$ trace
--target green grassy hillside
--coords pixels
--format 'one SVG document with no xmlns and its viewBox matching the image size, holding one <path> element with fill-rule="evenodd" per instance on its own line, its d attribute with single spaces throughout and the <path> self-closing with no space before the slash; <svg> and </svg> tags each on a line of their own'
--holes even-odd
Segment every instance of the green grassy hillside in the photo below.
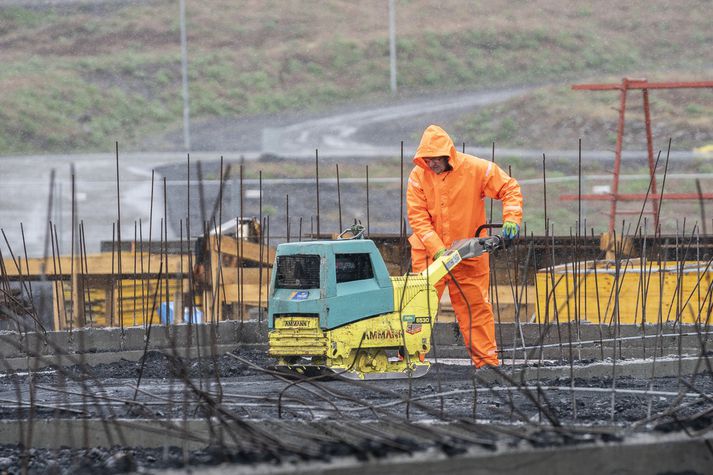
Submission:
<svg viewBox="0 0 713 475">
<path fill-rule="evenodd" d="M 548 150 L 576 149 L 580 137 L 584 150 L 613 150 L 615 147 L 619 114 L 620 93 L 616 91 L 573 91 L 569 84 L 539 88 L 521 97 L 481 109 L 459 123 L 455 128 L 467 143 L 486 144 L 494 142 L 502 147 Z M 654 149 L 666 148 L 670 137 L 674 150 L 690 150 L 713 143 L 713 89 L 679 89 L 675 90 L 650 90 L 649 99 Z M 625 150 L 644 150 L 646 144 L 642 93 L 639 89 L 628 92 L 623 146 Z M 701 76 L 652 73 L 648 81 L 700 81 Z M 621 84 L 621 78 L 599 77 L 598 81 Z M 713 79 L 713 69 L 706 76 Z"/>
<path fill-rule="evenodd" d="M 181 125 L 181 88 L 178 1 L 156 1 L 25 8 L 0 6 L 0 154 L 108 150 L 115 139 L 131 149 L 147 137 Z M 397 0 L 399 88 L 402 93 L 501 87 L 512 84 L 565 83 L 577 79 L 644 75 L 654 79 L 658 73 L 679 71 L 693 76 L 713 64 L 709 1 L 685 0 L 673 3 L 667 0 L 601 1 L 575 6 L 563 0 L 539 1 Z M 191 113 L 193 119 L 261 114 L 301 108 L 315 109 L 353 99 L 376 99 L 389 93 L 387 1 L 244 1 L 214 0 L 187 3 Z M 527 145 L 532 136 L 518 134 L 522 127 L 514 117 L 509 125 L 506 110 L 494 109 L 475 117 L 469 138 L 480 141 L 498 140 L 501 145 Z M 526 99 L 525 107 L 547 105 L 547 115 L 572 111 L 561 100 L 554 104 L 544 94 Z M 710 103 L 688 112 L 710 118 Z M 583 99 L 604 107 L 597 98 Z"/>
</svg>

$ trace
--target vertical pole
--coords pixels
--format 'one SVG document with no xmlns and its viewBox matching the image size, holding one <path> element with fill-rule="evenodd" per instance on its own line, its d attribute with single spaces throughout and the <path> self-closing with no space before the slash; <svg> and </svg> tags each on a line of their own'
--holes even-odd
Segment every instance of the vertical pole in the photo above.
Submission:
<svg viewBox="0 0 713 475">
<path fill-rule="evenodd" d="M 651 191 L 653 194 L 652 203 L 654 215 L 654 224 L 655 228 L 658 228 L 658 218 L 659 198 L 657 198 L 656 174 L 655 164 L 653 156 L 653 145 L 651 125 L 650 111 L 648 95 L 648 89 L 643 89 L 643 104 L 645 119 L 645 124 L 647 143 L 647 154 L 651 183 Z"/>
<path fill-rule="evenodd" d="M 207 234 L 206 227 L 205 205 L 204 186 L 203 180 L 202 165 L 200 160 L 196 163 L 197 169 L 197 175 L 199 190 L 199 201 L 201 221 L 201 231 L 204 235 Z"/>
<path fill-rule="evenodd" d="M 707 226 L 705 212 L 705 208 L 703 196 L 701 186 L 700 179 L 696 179 L 696 185 L 698 196 L 701 216 L 701 220 L 703 232 L 704 235 L 707 235 Z"/>
<path fill-rule="evenodd" d="M 241 322 L 243 322 L 244 316 L 243 312 L 244 306 L 244 270 L 243 272 L 244 243 L 246 236 L 242 234 L 242 224 L 244 216 L 244 164 L 241 160 L 240 169 L 240 199 L 239 208 L 241 221 L 240 226 L 241 234 L 241 238 L 237 243 L 239 246 L 239 275 L 240 279 L 239 292 L 240 298 L 239 313 Z"/>
<path fill-rule="evenodd" d="M 163 252 L 161 258 L 162 262 L 164 262 L 163 267 L 164 271 L 165 293 L 166 325 L 173 322 L 169 319 L 170 311 L 170 298 L 168 256 L 168 250 L 167 227 L 168 229 L 167 212 L 168 203 L 167 200 L 167 180 L 165 175 L 163 178 L 163 192 L 164 208 L 163 227 L 162 244 Z M 222 179 L 222 156 L 221 158 L 221 181 Z M 175 306 L 174 308 L 174 317 L 175 315 Z M 221 188 L 221 194 L 222 192 L 222 186 Z"/>
<path fill-rule="evenodd" d="M 268 260 L 272 259 L 271 258 L 270 251 L 270 224 L 269 215 L 267 215 L 265 219 L 266 219 L 266 223 L 265 227 L 266 231 L 266 251 L 268 256 Z M 266 280 L 269 284 L 271 281 L 271 268 L 269 265 L 266 269 L 267 274 L 266 276 Z M 266 296 L 267 301 L 269 296 Z"/>
<path fill-rule="evenodd" d="M 286 206 L 286 242 L 290 243 L 290 225 L 289 204 L 289 194 L 286 194 L 285 202 Z"/>
<path fill-rule="evenodd" d="M 547 202 L 546 173 L 546 157 L 543 152 L 542 165 L 543 191 L 544 230 L 545 232 L 545 254 L 549 259 L 549 251 L 548 247 L 549 243 L 549 226 L 547 214 Z M 549 289 L 549 279 L 545 277 L 545 286 L 544 295 L 546 296 L 545 303 L 544 323 L 549 325 L 549 310 L 550 306 Z M 550 267 L 554 273 L 554 268 L 555 264 L 553 259 L 550 264 L 549 269 Z M 554 296 L 554 286 L 553 288 L 553 298 Z"/>
<path fill-rule="evenodd" d="M 115 142 L 116 162 L 116 179 L 117 201 L 117 221 L 116 228 L 117 250 L 118 287 L 118 314 L 120 326 L 123 334 L 123 301 L 122 277 L 121 254 L 121 225 L 120 202 L 120 185 L 119 162 L 119 154 L 118 141 Z"/>
<path fill-rule="evenodd" d="M 367 237 L 370 233 L 370 217 L 369 194 L 369 172 L 368 165 L 366 165 L 366 214 L 367 222 L 366 229 Z"/>
<path fill-rule="evenodd" d="M 41 270 L 42 274 L 44 275 L 47 265 L 50 243 L 51 227 L 53 207 L 53 202 L 55 186 L 55 176 L 56 172 L 54 168 L 50 171 L 50 182 L 48 200 L 47 206 L 46 223 L 47 224 L 43 250 L 43 258 Z"/>
<path fill-rule="evenodd" d="M 397 76 L 396 53 L 396 38 L 395 7 L 395 0 L 388 0 L 389 20 L 389 42 L 390 64 L 390 87 L 392 95 L 397 93 Z"/>
<path fill-rule="evenodd" d="M 139 226 L 138 230 L 139 234 L 139 252 L 141 257 L 140 260 L 141 284 L 141 294 L 142 316 L 142 325 L 146 326 L 148 316 L 147 315 L 146 294 L 150 292 L 149 288 L 150 284 L 147 280 L 147 276 L 145 272 L 144 263 L 143 236 L 143 227 L 142 220 L 139 218 Z"/>
<path fill-rule="evenodd" d="M 29 274 L 29 264 L 25 236 L 23 224 L 24 223 L 20 222 L 20 227 L 24 253 L 25 267 Z M 35 316 L 38 316 L 37 310 L 34 303 L 34 299 L 32 287 L 32 281 L 28 279 L 27 284 L 28 282 L 28 288 L 29 292 L 30 302 L 32 306 L 32 311 Z"/>
<path fill-rule="evenodd" d="M 488 223 L 492 223 L 493 221 L 493 200 L 491 197 L 489 200 L 489 218 Z M 492 142 L 491 161 L 494 165 L 496 161 L 495 158 L 495 142 Z M 463 153 L 465 153 L 465 143 L 463 143 Z"/>
<path fill-rule="evenodd" d="M 59 253 L 56 236 L 56 226 L 50 221 L 50 235 L 52 254 L 53 272 L 53 299 L 55 303 L 54 314 L 54 330 L 62 330 L 65 326 L 65 321 L 62 317 L 62 308 L 64 308 L 64 292 L 60 289 L 61 279 L 58 279 L 57 262 L 57 256 Z M 112 264 L 113 262 L 113 253 L 112 255 Z M 112 277 L 113 275 L 113 267 L 112 269 Z"/>
<path fill-rule="evenodd" d="M 549 229 L 549 225 L 547 211 L 547 203 L 546 170 L 546 157 L 543 152 L 542 163 L 542 168 L 543 190 L 543 205 L 544 217 L 545 237 L 548 238 Z M 554 264 L 554 260 L 551 264 L 552 267 L 554 267 L 555 263 Z"/>
<path fill-rule="evenodd" d="M 400 147 L 400 221 L 399 244 L 399 275 L 403 275 L 404 254 L 406 227 L 404 219 L 404 142 L 401 140 Z"/>
<path fill-rule="evenodd" d="M 176 295 L 176 300 L 174 303 L 174 321 L 184 323 L 184 311 L 185 305 L 183 295 L 184 268 L 183 263 L 184 252 L 183 245 L 183 222 L 182 218 L 179 218 L 179 254 L 180 258 L 179 265 L 179 276 L 176 280 L 177 288 L 175 295 Z"/>
<path fill-rule="evenodd" d="M 83 272 L 85 275 L 89 274 L 87 255 L 86 248 L 86 242 L 84 230 L 84 225 L 83 221 L 80 221 L 80 242 L 83 254 Z M 86 293 L 85 298 L 85 302 L 87 302 L 87 308 L 89 319 L 90 327 L 93 323 L 91 293 L 89 287 L 85 284 L 85 289 Z M 32 289 L 30 286 L 30 292 Z"/>
<path fill-rule="evenodd" d="M 586 229 L 582 227 L 582 143 L 581 138 L 579 138 L 578 145 L 578 209 L 577 232 L 577 236 L 579 236 L 583 233 L 586 233 Z"/>
<path fill-rule="evenodd" d="M 239 256 L 241 233 L 241 219 L 237 217 L 235 219 L 235 237 L 236 253 L 239 261 Z M 235 272 L 236 270 L 236 299 L 238 303 L 238 308 L 237 312 L 239 316 L 240 310 L 240 299 L 241 291 L 240 266 L 236 264 Z M 235 315 L 235 310 L 232 314 Z"/>
<path fill-rule="evenodd" d="M 188 65 L 187 58 L 187 41 L 186 30 L 185 7 L 185 0 L 179 0 L 180 10 L 180 29 L 181 51 L 182 83 L 183 109 L 184 135 L 184 147 L 187 152 L 189 152 L 191 147 L 190 130 L 190 117 L 189 100 L 188 77 L 187 69 Z"/>
<path fill-rule="evenodd" d="M 62 181 L 57 181 L 57 192 L 58 198 L 57 198 L 56 219 L 54 224 L 55 228 L 59 227 L 60 234 L 63 229 L 63 185 Z M 62 240 L 62 236 L 55 235 L 55 240 L 59 242 Z"/>
<path fill-rule="evenodd" d="M 188 294 L 189 298 L 188 307 L 188 319 L 189 329 L 187 333 L 186 332 L 188 342 L 191 335 L 190 333 L 192 328 L 191 326 L 194 322 L 194 299 L 193 260 L 192 262 L 193 250 L 191 244 L 190 215 L 191 208 L 190 189 L 190 153 L 187 153 L 186 178 L 186 194 L 187 198 L 186 207 L 186 240 L 188 260 Z M 190 348 L 190 344 L 191 343 L 187 343 L 186 347 Z"/>
<path fill-rule="evenodd" d="M 320 233 L 320 209 L 319 186 L 319 170 L 318 163 L 319 159 L 318 152 L 318 148 L 315 151 L 315 165 L 316 187 L 316 225 L 317 239 L 319 239 Z"/>
<path fill-rule="evenodd" d="M 263 222 L 262 195 L 262 170 L 259 170 L 259 222 L 260 229 L 259 233 L 260 251 L 260 257 L 258 269 L 258 279 L 259 283 L 258 290 L 258 322 L 262 322 L 262 315 L 263 311 L 262 306 L 263 273 L 264 240 L 265 227 Z M 241 197 L 242 195 L 242 189 L 241 191 Z"/>
<path fill-rule="evenodd" d="M 628 86 L 628 79 L 624 77 L 620 91 L 620 98 L 619 119 L 617 131 L 617 136 L 615 154 L 615 161 L 613 175 L 613 181 L 611 195 L 610 217 L 609 226 L 609 234 L 612 235 L 614 231 L 616 222 L 616 213 L 618 196 L 619 178 L 621 163 L 621 158 L 623 139 L 625 115 L 626 101 Z"/>
<path fill-rule="evenodd" d="M 341 199 L 340 181 L 339 168 L 338 164 L 336 164 L 336 175 L 337 185 L 338 205 L 338 209 L 339 225 L 338 232 L 342 232 L 343 230 L 342 212 Z"/>
<path fill-rule="evenodd" d="M 224 319 L 223 308 L 225 303 L 227 303 L 227 298 L 225 298 L 225 284 L 224 279 L 222 253 L 221 251 L 223 238 L 222 225 L 223 221 L 222 214 L 223 192 L 224 186 L 224 157 L 220 156 L 220 163 L 219 187 L 218 198 L 218 219 L 216 236 L 218 263 L 216 267 L 217 296 L 218 308 L 217 310 L 218 320 Z M 211 220 L 215 230 L 216 225 L 215 220 L 215 207 L 211 215 Z M 236 234 L 239 230 L 238 222 L 236 223 Z M 236 241 L 236 249 L 240 242 Z M 222 293 L 220 290 L 222 286 Z"/>
<path fill-rule="evenodd" d="M 114 326 L 114 319 L 115 307 L 114 303 L 115 299 L 114 297 L 116 284 L 116 280 L 114 271 L 115 257 L 116 235 L 116 223 L 112 223 L 112 242 L 111 265 L 110 293 L 109 296 L 110 302 L 108 319 L 110 328 Z"/>
<path fill-rule="evenodd" d="M 134 222 L 134 239 L 132 244 L 133 262 L 133 275 L 132 279 L 133 283 L 133 290 L 132 294 L 133 298 L 133 315 L 132 326 L 136 326 L 136 319 L 137 297 L 137 252 L 136 245 L 137 247 L 138 229 L 138 224 L 136 220 Z M 182 229 L 181 234 L 182 236 Z"/>
<path fill-rule="evenodd" d="M 80 315 L 80 294 L 78 293 L 79 283 L 79 274 L 75 266 L 75 243 L 76 239 L 75 230 L 77 225 L 76 222 L 76 189 L 74 165 L 72 163 L 71 182 L 71 244 L 70 283 L 72 316 L 70 322 L 70 332 L 76 319 L 78 326 L 83 326 L 82 319 Z"/>
</svg>

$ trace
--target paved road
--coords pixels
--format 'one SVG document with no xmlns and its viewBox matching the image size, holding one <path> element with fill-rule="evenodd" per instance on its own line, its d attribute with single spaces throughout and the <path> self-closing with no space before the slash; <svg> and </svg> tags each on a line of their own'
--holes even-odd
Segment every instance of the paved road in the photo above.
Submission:
<svg viewBox="0 0 713 475">
<path fill-rule="evenodd" d="M 88 252 L 98 251 L 100 240 L 112 241 L 112 225 L 117 219 L 116 161 L 113 154 L 99 154 L 11 157 L 0 158 L 0 224 L 16 254 L 22 254 L 21 222 L 24 228 L 28 254 L 32 256 L 42 256 L 44 251 L 50 193 L 50 182 L 52 170 L 56 172 L 51 211 L 49 217 L 58 230 L 61 253 L 70 253 L 71 233 L 72 173 L 75 177 L 77 215 L 84 223 Z M 151 192 L 151 169 L 168 163 L 185 162 L 185 155 L 181 153 L 134 153 L 120 155 L 120 176 L 122 239 L 133 238 L 135 220 L 142 219 L 145 224 L 149 217 Z M 154 237 L 159 233 L 159 217 L 163 216 L 163 201 L 160 181 L 161 177 L 157 175 L 154 202 Z M 143 231 L 148 237 L 148 227 Z"/>
<path fill-rule="evenodd" d="M 282 156 L 313 158 L 315 149 L 319 148 L 321 156 L 342 157 L 365 156 L 392 156 L 399 153 L 399 145 L 401 141 L 405 142 L 407 152 L 412 152 L 423 129 L 431 123 L 441 124 L 447 128 L 465 115 L 470 114 L 479 107 L 500 102 L 524 93 L 529 89 L 521 88 L 396 98 L 369 103 L 349 104 L 336 107 L 327 112 L 318 113 L 305 111 L 253 116 L 239 119 L 223 118 L 195 121 L 191 124 L 192 132 L 192 142 L 194 150 L 222 152 L 227 150 L 240 152 L 257 150 Z M 147 140 L 144 144 L 147 149 L 175 149 L 183 144 L 182 130 L 178 128 Z"/>
<path fill-rule="evenodd" d="M 434 122 L 446 126 L 459 117 L 480 107 L 503 101 L 524 93 L 527 89 L 509 89 L 497 91 L 485 91 L 402 102 L 352 111 L 348 111 L 280 127 L 264 128 L 262 135 L 262 147 L 265 152 L 278 155 L 299 156 L 313 156 L 315 148 L 319 148 L 322 154 L 334 156 L 390 156 L 398 153 L 400 141 L 404 140 L 407 156 L 412 154 L 421 131 Z"/>
</svg>

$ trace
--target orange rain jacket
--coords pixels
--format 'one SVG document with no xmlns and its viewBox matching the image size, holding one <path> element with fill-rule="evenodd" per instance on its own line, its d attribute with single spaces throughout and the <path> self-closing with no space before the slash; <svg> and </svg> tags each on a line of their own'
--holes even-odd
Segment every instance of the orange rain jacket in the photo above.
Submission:
<svg viewBox="0 0 713 475">
<path fill-rule="evenodd" d="M 492 162 L 469 155 L 457 152 L 451 139 L 439 126 L 431 125 L 425 131 L 413 161 L 416 165 L 409 176 L 407 194 L 408 217 L 413 233 L 409 239 L 411 246 L 413 273 L 424 270 L 437 251 L 452 244 L 455 240 L 473 237 L 478 227 L 485 223 L 485 197 L 503 200 L 503 221 L 512 221 L 520 225 L 522 217 L 522 197 L 518 183 Z M 493 313 L 489 300 L 489 255 L 484 255 L 477 258 L 465 260 L 451 272 L 458 284 L 456 288 L 450 287 L 450 298 L 467 348 L 476 367 L 498 364 Z M 448 156 L 452 170 L 437 175 L 428 166 L 422 157 Z M 452 280 L 450 275 L 435 285 L 440 299 L 446 284 Z"/>
<path fill-rule="evenodd" d="M 432 125 L 425 130 L 413 161 L 416 166 L 411 172 L 408 181 L 407 195 L 408 217 L 413 233 L 409 240 L 413 249 L 426 249 L 430 258 L 441 248 L 448 247 L 456 240 L 473 237 L 478 227 L 486 222 L 485 213 L 485 197 L 503 200 L 503 222 L 510 221 L 520 224 L 522 219 L 522 196 L 517 181 L 492 162 L 457 151 L 449 135 L 440 127 Z M 422 157 L 448 156 L 452 170 L 436 175 L 428 166 Z"/>
</svg>

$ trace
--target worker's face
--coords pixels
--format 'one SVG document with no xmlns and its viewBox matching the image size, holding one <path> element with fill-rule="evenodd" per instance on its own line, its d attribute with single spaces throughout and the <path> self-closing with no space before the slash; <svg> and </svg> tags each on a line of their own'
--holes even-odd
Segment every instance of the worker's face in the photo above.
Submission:
<svg viewBox="0 0 713 475">
<path fill-rule="evenodd" d="M 439 157 L 425 157 L 423 158 L 425 162 L 428 166 L 434 173 L 439 174 L 447 170 L 448 166 L 448 156 L 443 156 Z"/>
</svg>

